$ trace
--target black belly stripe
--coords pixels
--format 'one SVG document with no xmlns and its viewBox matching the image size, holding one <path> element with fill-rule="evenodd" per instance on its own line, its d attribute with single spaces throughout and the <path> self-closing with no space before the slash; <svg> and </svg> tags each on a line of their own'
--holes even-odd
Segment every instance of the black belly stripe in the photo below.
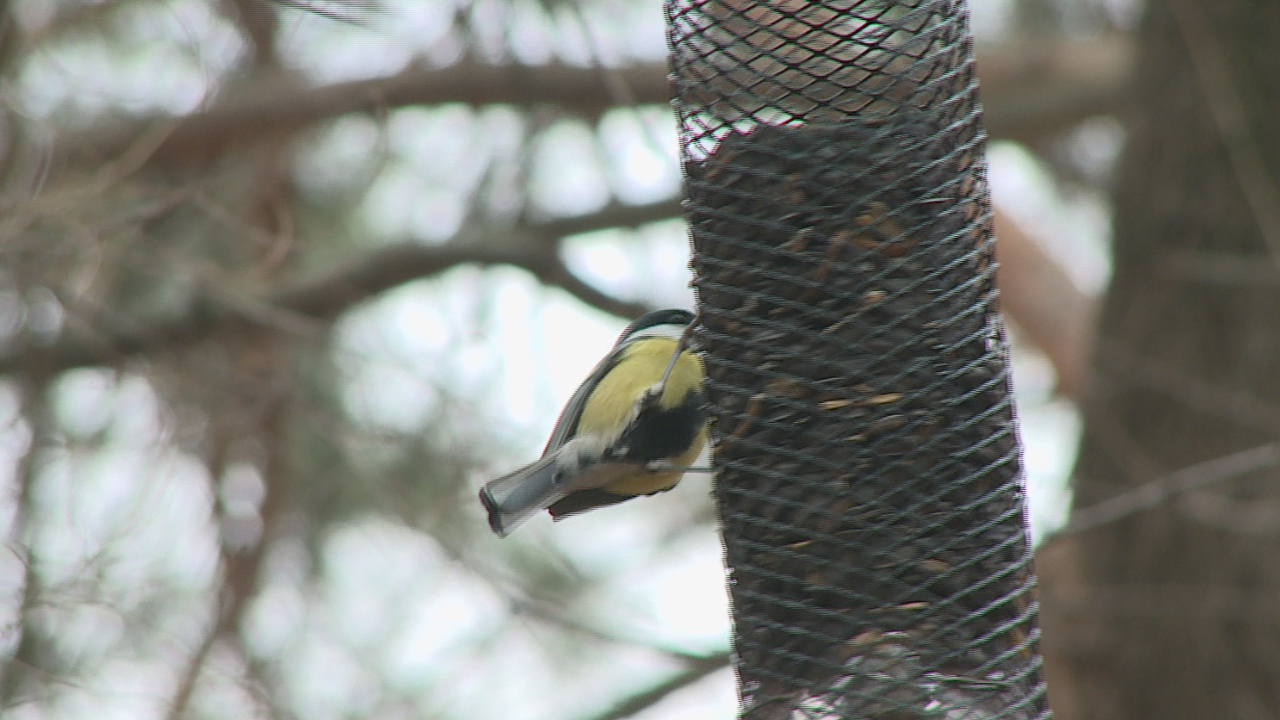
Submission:
<svg viewBox="0 0 1280 720">
<path fill-rule="evenodd" d="M 681 405 L 664 409 L 655 405 L 642 410 L 622 435 L 617 446 L 626 449 L 617 459 L 640 463 L 672 457 L 686 451 L 705 422 L 705 416 L 702 410 L 703 397 L 700 391 L 689 394 Z"/>
</svg>

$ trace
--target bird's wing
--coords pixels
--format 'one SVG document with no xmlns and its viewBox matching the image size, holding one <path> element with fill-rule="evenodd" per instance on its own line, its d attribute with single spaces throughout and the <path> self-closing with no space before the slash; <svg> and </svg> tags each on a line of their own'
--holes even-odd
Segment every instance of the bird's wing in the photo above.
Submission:
<svg viewBox="0 0 1280 720">
<path fill-rule="evenodd" d="M 543 453 L 544 457 L 565 444 L 576 433 L 583 409 L 592 392 L 600 381 L 618 362 L 627 344 L 620 343 L 596 365 L 588 376 L 573 394 L 563 409 Z"/>
</svg>

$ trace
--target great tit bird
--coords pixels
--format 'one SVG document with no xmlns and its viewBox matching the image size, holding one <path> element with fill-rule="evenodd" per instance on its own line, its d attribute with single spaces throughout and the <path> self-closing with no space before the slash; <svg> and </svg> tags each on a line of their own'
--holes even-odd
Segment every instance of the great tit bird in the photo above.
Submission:
<svg viewBox="0 0 1280 720">
<path fill-rule="evenodd" d="M 543 508 L 555 519 L 673 488 L 703 449 L 707 437 L 702 394 L 703 366 L 700 358 L 683 348 L 682 336 L 695 317 L 687 310 L 671 309 L 648 313 L 627 326 L 609 354 L 594 368 L 563 409 L 540 460 L 487 483 L 479 493 L 493 531 L 503 538 Z"/>
</svg>

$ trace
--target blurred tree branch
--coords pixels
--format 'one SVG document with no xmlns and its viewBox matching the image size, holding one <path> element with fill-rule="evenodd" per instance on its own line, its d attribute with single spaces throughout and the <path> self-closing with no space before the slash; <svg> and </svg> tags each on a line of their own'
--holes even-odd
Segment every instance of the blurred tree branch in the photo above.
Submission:
<svg viewBox="0 0 1280 720">
<path fill-rule="evenodd" d="M 277 16 L 273 4 L 265 0 L 225 0 L 221 5 L 220 9 L 225 15 L 239 26 L 243 35 L 249 42 L 254 56 L 255 72 L 260 73 L 266 69 L 273 68 L 277 65 L 276 50 L 276 42 L 278 31 Z"/>
<path fill-rule="evenodd" d="M 591 717 L 589 720 L 622 720 L 652 707 L 670 695 L 695 683 L 717 671 L 730 665 L 731 658 L 730 653 L 725 652 L 687 661 L 687 668 L 667 680 L 648 690 L 637 693 L 621 701 L 605 712 Z"/>
<path fill-rule="evenodd" d="M 263 305 L 314 318 L 329 319 L 359 302 L 383 291 L 415 279 L 437 274 L 455 266 L 465 264 L 492 265 L 511 265 L 528 271 L 545 284 L 561 288 L 590 305 L 622 317 L 635 317 L 649 309 L 645 305 L 615 298 L 600 291 L 574 275 L 552 249 L 532 248 L 525 246 L 503 247 L 495 245 L 471 246 L 448 245 L 438 246 L 405 243 L 374 252 L 368 257 L 317 281 L 280 292 L 264 300 Z"/>
<path fill-rule="evenodd" d="M 1000 263 L 997 274 L 1001 295 L 1001 308 L 1049 359 L 1057 375 L 1057 391 L 1067 398 L 1078 400 L 1082 397 L 1088 373 L 1088 361 L 1092 349 L 1096 299 L 1079 289 L 1059 264 L 1007 214 L 997 208 L 994 214 L 997 256 Z"/>
<path fill-rule="evenodd" d="M 221 567 L 214 618 L 199 646 L 190 654 L 169 704 L 165 720 L 180 720 L 187 715 L 190 702 L 211 651 L 224 639 L 244 652 L 246 665 L 251 665 L 252 660 L 238 635 L 252 600 L 257 596 L 262 566 L 281 519 L 293 507 L 287 498 L 289 442 L 285 415 L 292 397 L 288 372 L 289 364 L 283 360 L 289 348 L 283 343 L 262 342 L 256 338 L 235 338 L 228 345 L 247 344 L 252 350 L 240 349 L 230 354 L 237 364 L 230 369 L 235 379 L 230 386 L 249 389 L 226 406 L 219 408 L 211 425 L 206 465 L 215 485 L 224 477 L 233 459 L 233 448 L 251 438 L 262 446 L 266 453 L 259 461 L 264 493 L 257 511 L 261 524 L 256 542 L 237 546 L 240 541 L 228 537 L 228 528 L 246 520 L 228 513 L 226 503 L 215 503 L 214 510 L 222 536 L 219 550 Z"/>
<path fill-rule="evenodd" d="M 545 244 L 566 236 L 586 233 L 606 229 L 624 227 L 632 228 L 649 223 L 670 220 L 678 220 L 681 216 L 681 202 L 677 199 L 669 199 L 641 205 L 624 205 L 615 203 L 604 208 L 597 212 L 578 216 L 559 218 L 530 224 L 529 229 Z"/>
<path fill-rule="evenodd" d="M 299 86 L 296 79 L 278 78 L 225 103 L 179 118 L 141 121 L 69 141 L 72 157 L 83 155 L 90 158 L 114 156 L 133 143 L 136 136 L 152 123 L 171 125 L 166 138 L 151 157 L 151 164 L 159 166 L 181 166 L 211 162 L 229 149 L 292 134 L 323 121 L 349 113 L 374 113 L 396 107 L 458 103 L 473 105 L 506 104 L 520 106 L 555 105 L 565 112 L 593 118 L 616 106 L 616 100 L 608 90 L 600 69 L 558 65 L 538 66 L 494 65 L 465 61 L 443 68 L 411 67 L 395 75 L 312 87 Z M 607 69 L 634 93 L 639 103 L 666 104 L 669 94 L 664 63 Z"/>
<path fill-rule="evenodd" d="M 533 66 L 488 64 L 466 61 L 442 68 L 412 67 L 390 76 L 308 87 L 284 75 L 212 107 L 180 118 L 137 120 L 113 129 L 100 129 L 68 141 L 66 148 L 71 157 L 100 158 L 118 155 L 152 124 L 167 125 L 168 134 L 149 160 L 155 166 L 178 166 L 208 163 L 227 150 L 285 136 L 347 113 L 373 113 L 402 106 L 459 103 L 474 105 L 554 106 L 563 112 L 594 119 L 619 104 L 613 86 L 625 87 L 635 104 L 667 105 L 670 95 L 665 62 L 603 69 L 555 65 Z M 1032 45 L 979 47 L 978 62 L 988 129 L 992 135 L 1033 142 L 1060 131 L 1089 116 L 1108 112 L 1116 106 L 1128 77 L 1131 54 L 1128 37 L 1117 34 L 1089 40 Z"/>
<path fill-rule="evenodd" d="M 1134 53 L 1132 40 L 1128 33 L 1114 32 L 1083 40 L 1061 40 L 1046 42 L 1025 42 L 977 47 L 977 64 L 984 110 L 984 121 L 991 136 L 1034 145 L 1057 135 L 1089 117 L 1113 113 L 1122 104 L 1130 76 Z"/>
<path fill-rule="evenodd" d="M 642 647 L 665 655 L 681 662 L 696 664 L 706 659 L 706 655 L 696 654 L 680 648 L 663 646 L 635 638 L 626 637 L 595 626 L 585 619 L 575 616 L 579 613 L 568 612 L 553 601 L 526 596 L 509 598 L 511 613 L 525 615 L 559 627 L 579 635 L 598 641 L 631 647 Z"/>
<path fill-rule="evenodd" d="M 7 657 L 0 658 L 0 715 L 22 703 L 24 691 L 28 690 L 33 677 L 46 672 L 39 660 L 48 654 L 45 638 L 41 637 L 33 623 L 43 590 L 38 572 L 37 553 L 32 546 L 33 486 L 40 468 L 41 455 L 53 440 L 54 422 L 47 394 L 49 376 L 37 375 L 21 385 L 22 414 L 30 428 L 31 440 L 15 464 L 13 497 L 14 516 L 9 525 L 6 550 L 17 558 L 22 565 L 23 575 L 9 581 L 21 585 L 20 603 L 14 615 L 16 626 L 6 629 L 6 635 L 17 634 L 16 645 Z"/>
<path fill-rule="evenodd" d="M 253 464 L 260 474 L 262 493 L 255 511 L 232 510 L 226 500 L 215 504 L 214 511 L 219 527 L 220 568 L 215 617 L 202 642 L 192 655 L 171 699 L 166 718 L 179 720 L 188 714 L 190 703 L 210 654 L 220 641 L 229 641 L 242 654 L 247 669 L 253 667 L 252 655 L 242 642 L 243 619 L 259 589 L 265 556 L 278 534 L 279 519 L 296 506 L 289 501 L 291 440 L 286 415 L 294 396 L 291 345 L 275 337 L 260 338 L 252 335 L 228 336 L 222 343 L 227 356 L 223 366 L 232 387 L 244 390 L 229 393 L 222 403 L 212 405 L 205 464 L 216 487 L 223 483 L 235 459 L 235 448 L 252 439 L 263 451 Z M 247 232 L 236 238 L 250 247 L 259 268 L 272 278 L 278 277 L 293 254 L 287 251 L 292 239 L 289 211 L 295 200 L 287 144 L 277 143 L 264 147 L 247 167 L 254 190 L 248 194 L 250 201 L 242 210 L 242 223 Z M 227 0 L 220 8 L 238 26 L 252 49 L 255 77 L 277 74 L 278 15 L 267 0 Z M 253 520 L 260 522 L 255 537 L 252 530 Z M 229 295 L 228 301 L 240 301 L 239 296 Z M 266 243 L 255 242 L 256 238 L 270 238 Z M 287 239 L 282 246 L 276 240 Z"/>
<path fill-rule="evenodd" d="M 572 273 L 553 247 L 524 242 L 498 242 L 482 245 L 430 245 L 406 242 L 379 250 L 315 280 L 301 282 L 277 292 L 258 296 L 234 294 L 210 287 L 198 293 L 175 315 L 108 329 L 92 337 L 66 337 L 46 346 L 27 346 L 0 358 L 0 375 L 54 373 L 71 368 L 98 365 L 114 365 L 124 358 L 192 343 L 224 327 L 240 322 L 305 332 L 314 320 L 327 322 L 353 306 L 391 288 L 465 264 L 516 266 L 529 272 L 545 284 L 562 289 L 591 306 L 623 317 L 634 318 L 649 309 L 646 305 L 609 296 Z M 587 227 L 591 223 L 580 219 L 550 223 Z M 619 210 L 623 214 L 645 215 L 644 210 Z"/>
<path fill-rule="evenodd" d="M 589 305 L 621 317 L 634 318 L 648 309 L 644 304 L 609 296 L 574 274 L 559 257 L 557 244 L 563 237 L 610 228 L 631 227 L 680 217 L 680 203 L 674 199 L 636 206 L 613 204 L 593 214 L 531 223 L 506 232 L 501 237 L 485 237 L 482 231 L 468 232 L 467 241 L 435 246 L 411 241 L 377 250 L 320 278 L 297 283 L 278 292 L 257 296 L 229 293 L 210 287 L 177 315 L 110 330 L 94 337 L 67 337 L 49 346 L 33 346 L 0 357 L 0 375 L 41 371 L 54 372 L 75 367 L 113 364 L 124 358 L 193 342 L 235 322 L 248 322 L 298 334 L 316 330 L 315 322 L 329 322 L 350 307 L 391 288 L 465 264 L 518 266 L 546 284 L 560 288 Z M 1001 265 L 999 272 L 1004 310 L 1027 332 L 1032 341 L 1048 356 L 1059 376 L 1059 393 L 1077 400 L 1085 382 L 1085 362 L 1089 352 L 1094 301 L 1075 286 L 1059 265 L 1003 213 L 995 214 Z"/>
</svg>

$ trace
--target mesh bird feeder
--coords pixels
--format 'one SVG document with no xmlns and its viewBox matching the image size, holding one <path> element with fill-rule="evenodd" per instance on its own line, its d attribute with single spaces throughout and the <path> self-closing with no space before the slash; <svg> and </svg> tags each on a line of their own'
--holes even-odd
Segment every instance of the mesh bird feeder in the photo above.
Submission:
<svg viewBox="0 0 1280 720">
<path fill-rule="evenodd" d="M 743 717 L 749 720 L 1047 718 L 1024 506 L 1021 460 L 1010 391 L 1006 342 L 998 314 L 983 131 L 966 9 L 959 1 L 670 0 L 667 6 L 676 110 L 679 114 L 700 321 L 694 338 L 707 367 L 706 388 L 713 425 L 715 484 L 734 618 L 734 652 Z"/>
</svg>

